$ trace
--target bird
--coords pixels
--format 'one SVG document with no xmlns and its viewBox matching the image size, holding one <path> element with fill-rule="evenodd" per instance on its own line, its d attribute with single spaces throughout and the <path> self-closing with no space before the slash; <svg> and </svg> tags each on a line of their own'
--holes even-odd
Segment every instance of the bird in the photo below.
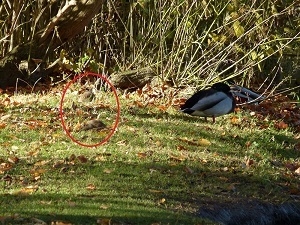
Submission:
<svg viewBox="0 0 300 225">
<path fill-rule="evenodd" d="M 79 102 L 90 102 L 95 98 L 95 94 L 94 94 L 92 89 L 88 89 L 90 90 L 86 90 L 81 94 L 80 94 L 79 98 Z"/>
<path fill-rule="evenodd" d="M 84 123 L 80 129 L 80 131 L 85 131 L 94 129 L 99 131 L 100 130 L 105 129 L 106 127 L 106 125 L 101 121 L 97 119 L 94 119 L 90 120 Z"/>
<path fill-rule="evenodd" d="M 180 108 L 182 112 L 195 116 L 205 117 L 206 121 L 208 116 L 213 118 L 213 124 L 215 121 L 215 117 L 216 117 L 231 113 L 233 112 L 236 106 L 235 98 L 233 96 L 230 88 L 227 84 L 219 82 L 212 85 L 210 89 L 201 90 L 197 92 L 188 99 Z"/>
</svg>

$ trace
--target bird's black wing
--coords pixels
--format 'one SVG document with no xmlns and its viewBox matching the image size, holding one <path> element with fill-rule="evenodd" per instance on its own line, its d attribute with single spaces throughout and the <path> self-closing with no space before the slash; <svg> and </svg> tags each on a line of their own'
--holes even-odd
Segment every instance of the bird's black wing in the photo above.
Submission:
<svg viewBox="0 0 300 225">
<path fill-rule="evenodd" d="M 186 101 L 186 102 L 181 108 L 181 110 L 187 109 L 188 108 L 192 110 L 202 111 L 211 108 L 216 105 L 220 102 L 229 97 L 226 93 L 214 90 L 215 89 L 209 89 L 207 90 L 202 90 L 196 93 L 190 98 Z"/>
</svg>

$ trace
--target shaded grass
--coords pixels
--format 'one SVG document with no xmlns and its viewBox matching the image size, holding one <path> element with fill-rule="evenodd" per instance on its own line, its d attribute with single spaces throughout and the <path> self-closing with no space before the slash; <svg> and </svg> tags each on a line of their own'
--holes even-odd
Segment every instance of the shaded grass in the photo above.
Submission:
<svg viewBox="0 0 300 225">
<path fill-rule="evenodd" d="M 6 126 L 0 130 L 0 143 L 1 149 L 0 162 L 4 165 L 11 165 L 10 170 L 1 170 L 2 182 L 0 204 L 5 207 L 0 207 L 0 215 L 7 216 L 16 215 L 11 222 L 21 224 L 30 223 L 28 218 L 38 218 L 48 223 L 61 220 L 68 221 L 74 224 L 95 224 L 103 219 L 111 219 L 113 224 L 208 224 L 211 223 L 196 217 L 194 213 L 203 205 L 212 200 L 221 202 L 228 201 L 238 201 L 242 199 L 257 199 L 274 203 L 291 200 L 291 191 L 299 185 L 299 179 L 284 165 L 298 163 L 299 152 L 295 151 L 293 147 L 296 142 L 292 130 L 276 130 L 270 125 L 266 128 L 258 128 L 259 121 L 243 112 L 236 115 L 240 123 L 234 124 L 230 121 L 231 115 L 219 118 L 215 125 L 200 119 L 182 115 L 173 107 L 164 112 L 153 106 L 139 107 L 130 100 L 121 98 L 122 108 L 121 122 L 116 133 L 106 145 L 96 148 L 83 148 L 73 143 L 63 132 L 60 124 L 57 107 L 58 102 L 53 95 L 46 100 L 27 107 L 27 102 L 5 106 L 0 115 L 11 115 L 4 121 Z M 253 164 L 247 166 L 247 159 L 253 160 Z M 13 162 L 12 157 L 18 157 L 18 161 Z M 95 134 L 95 140 L 100 137 Z M 274 165 L 274 160 L 280 164 Z M 10 222 L 9 217 L 5 221 Z"/>
</svg>

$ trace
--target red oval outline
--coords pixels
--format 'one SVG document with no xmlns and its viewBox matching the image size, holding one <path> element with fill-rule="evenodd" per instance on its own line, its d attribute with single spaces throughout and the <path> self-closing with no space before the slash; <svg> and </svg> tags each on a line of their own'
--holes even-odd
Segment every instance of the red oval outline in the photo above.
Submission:
<svg viewBox="0 0 300 225">
<path fill-rule="evenodd" d="M 63 91 L 61 99 L 60 104 L 59 112 L 62 126 L 67 135 L 71 140 L 79 145 L 86 147 L 97 147 L 107 142 L 112 136 L 115 132 L 119 122 L 120 116 L 120 104 L 116 89 L 110 81 L 104 76 L 100 74 L 90 72 L 86 72 L 84 73 L 74 77 L 75 78 L 68 83 Z M 70 86 L 76 82 L 79 79 L 86 76 L 90 76 L 90 75 L 98 77 L 108 84 L 112 90 L 114 94 L 116 100 L 117 108 L 117 112 L 115 122 L 113 128 L 112 128 L 110 133 L 101 142 L 94 144 L 89 144 L 83 143 L 73 137 L 66 127 L 65 122 L 63 117 L 64 115 L 63 108 L 63 104 L 65 96 L 66 93 Z"/>
</svg>

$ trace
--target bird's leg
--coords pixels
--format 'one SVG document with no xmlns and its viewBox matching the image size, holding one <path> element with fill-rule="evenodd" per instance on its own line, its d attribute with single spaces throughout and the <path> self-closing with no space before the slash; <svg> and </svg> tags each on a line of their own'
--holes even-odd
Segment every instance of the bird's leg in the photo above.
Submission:
<svg viewBox="0 0 300 225">
<path fill-rule="evenodd" d="M 207 120 L 208 122 L 207 117 L 203 117 L 205 118 L 205 122 L 207 122 Z"/>
<path fill-rule="evenodd" d="M 211 117 L 213 118 L 213 123 L 215 123 L 215 116 Z"/>
</svg>

